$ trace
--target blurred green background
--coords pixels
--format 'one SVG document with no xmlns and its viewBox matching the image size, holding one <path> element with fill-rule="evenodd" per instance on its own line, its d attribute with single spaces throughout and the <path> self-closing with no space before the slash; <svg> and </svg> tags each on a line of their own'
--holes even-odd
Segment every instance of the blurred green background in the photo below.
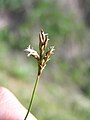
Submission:
<svg viewBox="0 0 90 120">
<path fill-rule="evenodd" d="M 55 53 L 52 57 L 45 69 L 42 75 L 38 85 L 34 101 L 32 107 L 32 113 L 40 120 L 90 120 L 90 4 L 89 0 L 47 0 L 0 0 L 0 86 L 4 86 L 10 89 L 17 97 L 24 106 L 28 109 L 28 105 L 37 73 L 37 64 L 35 60 L 31 57 L 27 58 L 26 54 L 24 51 L 29 44 L 38 51 L 38 35 L 42 27 L 46 33 L 48 32 L 50 40 L 49 45 L 55 45 Z"/>
</svg>

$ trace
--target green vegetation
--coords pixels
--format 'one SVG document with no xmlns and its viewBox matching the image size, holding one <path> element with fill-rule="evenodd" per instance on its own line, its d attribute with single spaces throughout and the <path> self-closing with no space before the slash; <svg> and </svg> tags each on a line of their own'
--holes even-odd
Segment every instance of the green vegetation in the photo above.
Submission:
<svg viewBox="0 0 90 120">
<path fill-rule="evenodd" d="M 49 41 L 51 45 L 55 44 L 55 55 L 51 59 L 46 68 L 45 73 L 41 76 L 32 109 L 32 113 L 40 120 L 89 120 L 90 118 L 90 61 L 89 53 L 90 49 L 89 47 L 90 39 L 90 33 L 88 29 L 87 29 L 82 21 L 77 21 L 71 13 L 66 14 L 57 6 L 56 2 L 47 0 L 39 0 L 39 1 L 34 9 L 26 11 L 27 17 L 27 21 L 21 24 L 14 32 L 10 29 L 6 27 L 0 30 L 0 85 L 4 85 L 13 91 L 24 106 L 28 109 L 28 104 L 30 97 L 30 93 L 32 90 L 37 71 L 36 65 L 36 61 L 32 59 L 26 57 L 24 50 L 30 43 L 37 49 L 38 35 L 38 31 L 42 28 L 47 32 L 48 32 L 50 37 L 50 41 Z M 24 3 L 17 0 L 7 0 L 8 4 L 15 10 Z M 1 0 L 0 5 L 3 9 L 7 3 L 3 0 Z"/>
</svg>

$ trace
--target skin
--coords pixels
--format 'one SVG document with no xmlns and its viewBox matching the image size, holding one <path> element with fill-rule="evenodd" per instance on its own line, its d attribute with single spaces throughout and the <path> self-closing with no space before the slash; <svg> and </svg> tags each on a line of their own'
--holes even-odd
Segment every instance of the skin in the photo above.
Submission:
<svg viewBox="0 0 90 120">
<path fill-rule="evenodd" d="M 24 120 L 24 118 L 26 114 L 27 111 L 23 106 L 13 94 L 13 93 L 10 92 L 7 88 L 1 87 L 0 88 L 0 120 Z M 28 120 L 37 120 L 30 112 L 29 115 L 27 119 Z"/>
</svg>

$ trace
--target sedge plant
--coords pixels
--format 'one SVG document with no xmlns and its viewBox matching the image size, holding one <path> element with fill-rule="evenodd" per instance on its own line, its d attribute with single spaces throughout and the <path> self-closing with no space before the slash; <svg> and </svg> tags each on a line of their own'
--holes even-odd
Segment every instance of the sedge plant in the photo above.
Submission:
<svg viewBox="0 0 90 120">
<path fill-rule="evenodd" d="M 50 59 L 51 55 L 54 54 L 54 49 L 55 51 L 54 46 L 49 47 L 49 50 L 47 51 L 45 51 L 48 44 L 49 38 L 48 39 L 48 35 L 49 34 L 45 33 L 42 29 L 39 34 L 39 53 L 30 47 L 30 44 L 27 48 L 27 49 L 24 50 L 27 52 L 27 56 L 30 57 L 28 56 L 33 56 L 37 61 L 38 67 L 38 71 L 37 76 L 33 90 L 30 101 L 29 105 L 28 110 L 24 119 L 25 120 L 27 119 L 28 115 L 31 110 L 32 103 L 34 98 L 37 85 L 43 70 L 44 70 L 45 67 L 47 63 Z"/>
</svg>

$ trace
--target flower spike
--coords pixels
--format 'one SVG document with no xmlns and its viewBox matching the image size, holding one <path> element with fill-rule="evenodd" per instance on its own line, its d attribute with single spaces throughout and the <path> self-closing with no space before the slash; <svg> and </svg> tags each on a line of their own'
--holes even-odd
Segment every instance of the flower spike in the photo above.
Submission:
<svg viewBox="0 0 90 120">
<path fill-rule="evenodd" d="M 37 61 L 38 65 L 38 72 L 34 87 L 30 102 L 28 110 L 26 115 L 24 119 L 25 120 L 27 119 L 29 112 L 31 109 L 31 107 L 33 100 L 37 85 L 38 82 L 41 74 L 45 67 L 47 63 L 50 59 L 51 55 L 54 54 L 54 49 L 55 51 L 54 46 L 51 46 L 48 51 L 47 51 L 45 55 L 44 55 L 46 48 L 48 44 L 49 38 L 48 39 L 48 34 L 46 33 L 42 30 L 41 31 L 39 34 L 39 55 L 38 52 L 33 49 L 33 47 L 31 50 L 30 45 L 23 51 L 26 51 L 27 53 L 28 58 L 29 56 L 33 56 Z"/>
</svg>

